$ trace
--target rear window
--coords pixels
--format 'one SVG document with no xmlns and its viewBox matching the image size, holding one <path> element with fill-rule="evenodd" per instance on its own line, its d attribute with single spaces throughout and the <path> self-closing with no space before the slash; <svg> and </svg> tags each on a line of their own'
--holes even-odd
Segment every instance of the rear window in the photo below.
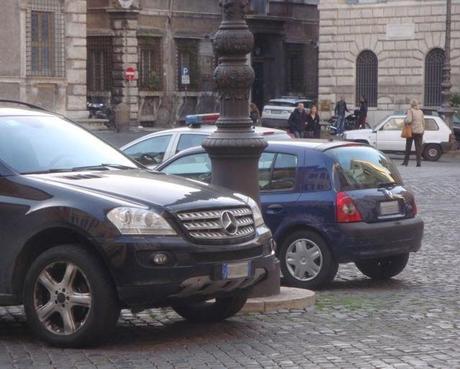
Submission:
<svg viewBox="0 0 460 369">
<path fill-rule="evenodd" d="M 391 160 L 382 153 L 370 147 L 352 146 L 333 148 L 324 152 L 335 161 L 334 172 L 334 183 L 337 190 L 342 191 L 376 188 L 384 184 L 391 183 L 402 184 L 401 176 Z"/>
</svg>

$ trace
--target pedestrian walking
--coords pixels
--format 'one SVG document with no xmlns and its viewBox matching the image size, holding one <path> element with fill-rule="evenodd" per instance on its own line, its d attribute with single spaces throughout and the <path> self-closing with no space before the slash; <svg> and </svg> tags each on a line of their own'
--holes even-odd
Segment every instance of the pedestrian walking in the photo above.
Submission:
<svg viewBox="0 0 460 369">
<path fill-rule="evenodd" d="M 336 104 L 335 110 L 335 114 L 337 118 L 337 134 L 343 134 L 343 133 L 345 129 L 345 116 L 346 112 L 349 112 L 348 108 L 343 96 L 341 96 L 339 101 Z"/>
<path fill-rule="evenodd" d="M 422 110 L 420 109 L 418 101 L 414 98 L 411 102 L 411 106 L 404 121 L 404 127 L 402 136 L 405 136 L 406 140 L 406 147 L 404 160 L 402 165 L 407 166 L 408 164 L 413 142 L 415 143 L 416 157 L 416 166 L 419 167 L 421 166 L 421 158 L 422 152 L 423 138 L 425 127 L 424 115 Z"/>
<path fill-rule="evenodd" d="M 260 125 L 260 112 L 255 103 L 250 103 L 250 117 L 254 126 L 256 126 Z"/>
<path fill-rule="evenodd" d="M 307 115 L 307 119 L 306 130 L 310 134 L 307 136 L 314 138 L 320 138 L 320 129 L 321 131 L 320 123 L 320 119 L 318 114 L 318 110 L 316 105 L 312 105 L 310 109 L 310 113 Z"/>
<path fill-rule="evenodd" d="M 304 104 L 299 103 L 297 107 L 291 114 L 288 121 L 289 131 L 297 138 L 304 138 L 305 127 L 307 120 L 307 114 L 305 110 Z"/>
<path fill-rule="evenodd" d="M 361 96 L 360 99 L 360 105 L 358 121 L 358 129 L 363 129 L 367 126 L 366 125 L 368 110 L 368 106 L 367 99 L 363 96 Z"/>
</svg>

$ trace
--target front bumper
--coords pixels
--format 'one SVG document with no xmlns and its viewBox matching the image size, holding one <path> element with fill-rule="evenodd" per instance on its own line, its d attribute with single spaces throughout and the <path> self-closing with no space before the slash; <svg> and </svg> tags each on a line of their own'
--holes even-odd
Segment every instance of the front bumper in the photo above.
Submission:
<svg viewBox="0 0 460 369">
<path fill-rule="evenodd" d="M 177 300 L 201 300 L 248 291 L 259 282 L 264 281 L 276 260 L 272 248 L 272 240 L 271 233 L 266 229 L 254 239 L 241 244 L 231 245 L 195 245 L 179 237 L 121 237 L 108 243 L 104 246 L 106 254 L 110 256 L 109 262 L 116 285 L 121 304 L 126 307 L 146 307 L 166 306 Z M 247 262 L 251 265 L 249 277 L 230 279 L 223 279 L 223 264 Z M 168 254 L 172 260 L 170 264 L 165 266 L 156 266 L 152 260 L 152 254 L 162 252 Z"/>
<path fill-rule="evenodd" d="M 334 254 L 338 262 L 345 262 L 389 256 L 418 251 L 421 246 L 424 228 L 424 223 L 420 217 L 415 218 L 374 223 L 366 223 L 362 222 L 339 225 L 339 230 L 341 234 L 340 241 L 334 244 Z"/>
</svg>

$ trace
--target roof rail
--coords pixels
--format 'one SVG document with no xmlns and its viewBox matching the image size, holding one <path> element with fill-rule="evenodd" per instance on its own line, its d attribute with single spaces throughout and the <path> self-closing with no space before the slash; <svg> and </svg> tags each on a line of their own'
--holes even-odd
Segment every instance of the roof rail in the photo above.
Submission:
<svg viewBox="0 0 460 369">
<path fill-rule="evenodd" d="M 7 103 L 21 105 L 34 109 L 40 110 L 43 111 L 50 113 L 53 113 L 44 108 L 36 105 L 21 101 L 17 100 L 1 99 L 0 98 L 0 103 Z"/>
</svg>

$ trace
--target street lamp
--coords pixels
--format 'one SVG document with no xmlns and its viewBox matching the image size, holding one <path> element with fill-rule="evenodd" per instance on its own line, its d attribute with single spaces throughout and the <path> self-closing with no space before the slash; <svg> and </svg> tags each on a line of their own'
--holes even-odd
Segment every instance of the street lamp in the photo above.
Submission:
<svg viewBox="0 0 460 369">
<path fill-rule="evenodd" d="M 220 117 L 216 123 L 218 129 L 202 143 L 209 155 L 212 163 L 212 183 L 247 195 L 259 202 L 258 165 L 261 154 L 267 145 L 263 137 L 257 135 L 252 127 L 252 122 L 249 117 L 249 99 L 250 89 L 254 80 L 254 71 L 247 61 L 247 56 L 254 47 L 254 38 L 245 20 L 245 13 L 249 0 L 220 0 L 219 4 L 222 8 L 223 18 L 214 40 L 214 50 L 218 58 L 218 65 L 214 73 L 214 77 L 220 97 Z M 257 289 L 258 296 L 279 294 L 279 263 L 273 265 L 273 270 L 268 271 L 268 278 Z"/>
<path fill-rule="evenodd" d="M 450 62 L 451 58 L 451 24 L 452 4 L 452 0 L 447 0 L 446 19 L 445 51 L 445 58 L 443 66 L 442 91 L 442 104 L 439 109 L 439 113 L 444 116 L 444 118 L 450 129 L 453 129 L 453 117 L 454 111 L 450 102 L 452 84 L 451 81 L 451 66 Z"/>
</svg>

